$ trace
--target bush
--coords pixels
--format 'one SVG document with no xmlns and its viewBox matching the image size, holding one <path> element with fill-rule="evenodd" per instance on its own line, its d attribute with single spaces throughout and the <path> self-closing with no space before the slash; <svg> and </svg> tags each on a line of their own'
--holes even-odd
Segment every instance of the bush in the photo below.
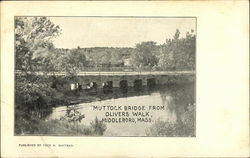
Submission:
<svg viewBox="0 0 250 158">
<path fill-rule="evenodd" d="M 69 122 L 77 123 L 82 121 L 83 118 L 85 118 L 85 115 L 80 113 L 76 108 L 67 107 L 66 113 L 65 116 L 61 117 L 60 120 L 67 120 Z"/>
<path fill-rule="evenodd" d="M 104 121 L 98 120 L 97 116 L 95 119 L 95 120 L 90 123 L 91 127 L 92 128 L 95 135 L 103 135 L 106 130 L 107 127 L 105 126 L 107 125 L 102 122 Z"/>
<path fill-rule="evenodd" d="M 149 136 L 159 136 L 178 137 L 194 137 L 195 135 L 195 113 L 194 115 L 195 109 L 195 105 L 191 105 L 187 108 L 189 109 L 182 115 L 181 119 L 174 122 L 158 120 L 148 129 L 147 134 Z"/>
</svg>

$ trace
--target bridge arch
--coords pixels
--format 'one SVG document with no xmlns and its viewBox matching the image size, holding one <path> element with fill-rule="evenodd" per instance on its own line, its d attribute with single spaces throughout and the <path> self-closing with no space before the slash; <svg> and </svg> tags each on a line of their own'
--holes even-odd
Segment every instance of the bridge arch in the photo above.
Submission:
<svg viewBox="0 0 250 158">
<path fill-rule="evenodd" d="M 108 82 L 103 82 L 102 84 L 103 92 L 106 93 L 113 92 L 112 88 L 113 90 L 113 81 L 106 81 Z"/>
<path fill-rule="evenodd" d="M 121 80 L 119 83 L 120 90 L 121 89 L 128 89 L 128 81 L 126 80 Z"/>
<path fill-rule="evenodd" d="M 134 80 L 134 89 L 137 90 L 141 90 L 142 88 L 142 79 L 136 79 L 138 80 Z"/>
<path fill-rule="evenodd" d="M 148 78 L 147 81 L 147 87 L 152 88 L 154 88 L 156 85 L 156 78 Z"/>
</svg>

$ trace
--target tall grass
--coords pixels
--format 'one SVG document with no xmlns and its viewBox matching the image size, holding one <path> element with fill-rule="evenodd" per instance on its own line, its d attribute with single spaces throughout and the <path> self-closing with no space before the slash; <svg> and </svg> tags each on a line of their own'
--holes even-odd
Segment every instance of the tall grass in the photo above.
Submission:
<svg viewBox="0 0 250 158">
<path fill-rule="evenodd" d="M 77 122 L 70 122 L 66 120 L 53 119 L 51 120 L 43 120 L 33 117 L 22 117 L 18 116 L 16 117 L 15 126 L 15 134 L 18 135 L 57 135 L 78 136 L 97 136 L 105 134 L 106 126 L 101 120 L 100 122 L 97 118 L 91 122 L 91 125 L 89 126 L 84 125 Z"/>
</svg>

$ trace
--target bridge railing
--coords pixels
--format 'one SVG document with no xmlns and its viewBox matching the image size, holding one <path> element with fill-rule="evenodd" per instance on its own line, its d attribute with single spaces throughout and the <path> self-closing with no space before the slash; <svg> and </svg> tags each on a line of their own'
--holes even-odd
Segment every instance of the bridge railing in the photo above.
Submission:
<svg viewBox="0 0 250 158">
<path fill-rule="evenodd" d="M 188 74 L 195 74 L 195 71 L 136 71 L 112 71 L 114 72 L 108 71 L 91 71 L 93 72 L 87 71 L 80 71 L 82 72 L 77 72 L 71 75 L 76 75 L 81 76 L 88 75 L 92 76 L 105 75 L 111 76 L 120 75 L 171 75 Z M 70 75 L 70 74 L 66 72 L 47 72 L 46 75 L 52 75 L 59 76 Z M 37 71 L 38 72 L 32 72 L 33 74 L 40 75 L 45 75 L 45 73 Z M 16 74 L 22 74 L 22 72 L 20 71 L 16 71 Z"/>
<path fill-rule="evenodd" d="M 80 72 L 75 74 L 75 75 L 80 76 L 86 76 L 84 75 L 93 76 L 104 75 L 109 76 L 130 75 L 173 75 L 190 74 L 195 74 L 195 71 L 156 71 L 154 72 Z M 47 73 L 47 75 L 53 75 L 57 76 L 66 75 L 68 74 L 65 72 L 59 72 L 55 73 Z M 40 75 L 39 73 L 38 75 Z"/>
</svg>

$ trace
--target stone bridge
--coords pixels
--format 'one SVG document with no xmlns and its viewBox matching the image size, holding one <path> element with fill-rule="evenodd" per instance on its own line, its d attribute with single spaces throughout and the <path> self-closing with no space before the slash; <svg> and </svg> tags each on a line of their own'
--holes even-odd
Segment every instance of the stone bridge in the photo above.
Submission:
<svg viewBox="0 0 250 158">
<path fill-rule="evenodd" d="M 69 85 L 71 90 L 79 88 L 84 89 L 93 88 L 91 87 L 99 88 L 110 87 L 108 88 L 118 87 L 122 88 L 131 87 L 152 86 L 166 84 L 173 82 L 181 82 L 194 81 L 195 79 L 195 71 L 155 71 L 153 72 L 82 72 L 77 74 L 73 76 L 69 76 L 68 77 L 66 73 L 57 73 L 52 75 L 56 76 L 56 78 L 60 77 L 67 78 L 66 80 L 66 84 Z"/>
</svg>

